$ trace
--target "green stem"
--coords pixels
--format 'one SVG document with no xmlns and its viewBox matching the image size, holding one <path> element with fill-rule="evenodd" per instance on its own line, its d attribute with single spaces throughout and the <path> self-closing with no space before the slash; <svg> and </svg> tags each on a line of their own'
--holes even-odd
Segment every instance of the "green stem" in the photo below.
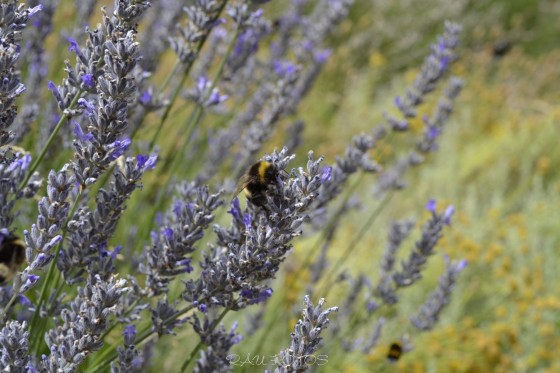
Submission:
<svg viewBox="0 0 560 373">
<path fill-rule="evenodd" d="M 148 154 L 152 151 L 154 147 L 165 124 L 173 105 L 177 98 L 185 82 L 188 77 L 188 73 L 192 65 L 192 64 L 187 66 L 179 83 L 173 93 L 170 100 L 169 104 L 165 108 L 161 118 L 157 129 L 149 144 L 149 149 Z"/>
<path fill-rule="evenodd" d="M 116 358 L 117 358 L 116 345 L 112 345 L 111 347 L 96 357 L 95 363 L 100 362 L 96 365 L 95 365 L 92 371 L 97 372 L 105 368 Z M 140 344 L 149 338 L 153 333 L 151 326 L 151 323 L 141 330 L 136 339 L 136 345 Z M 191 304 L 186 306 L 182 309 L 177 311 L 171 316 L 162 322 L 165 324 L 173 321 L 195 308 L 195 306 Z M 219 290 L 214 290 L 216 291 L 211 292 L 203 299 L 200 301 L 206 301 L 215 295 Z"/>
<path fill-rule="evenodd" d="M 167 87 L 171 81 L 174 75 L 178 72 L 179 68 L 181 65 L 181 60 L 177 59 L 171 71 L 167 76 L 162 84 L 159 88 L 159 92 L 163 92 Z M 187 68 L 190 69 L 190 66 Z"/>
<path fill-rule="evenodd" d="M 19 294 L 19 288 L 17 292 L 14 288 L 14 293 L 5 307 L 3 308 L 1 313 L 0 314 L 0 320 L 4 325 L 4 319 L 7 314 L 7 312 L 13 304 L 17 298 L 18 292 Z"/>
<path fill-rule="evenodd" d="M 164 164 L 159 169 L 160 177 L 164 177 L 163 173 L 168 175 L 164 184 L 166 187 L 181 164 L 180 160 L 183 159 L 183 152 L 179 151 L 179 155 L 173 156 L 173 153 L 178 152 L 177 148 L 181 137 L 177 137 L 177 140 L 173 146 L 168 149 L 170 149 L 168 153 L 164 158 Z M 155 207 L 152 212 L 148 221 L 149 227 L 146 231 L 146 235 L 144 240 L 147 240 L 152 229 L 157 213 L 162 210 L 163 206 L 167 199 L 168 194 L 163 187 L 157 197 Z M 188 143 L 196 126 L 195 124 L 200 120 L 203 111 L 200 106 L 197 106 L 189 118 L 189 125 L 183 143 L 179 149 L 183 149 Z M 171 170 L 167 170 L 171 167 Z"/>
<path fill-rule="evenodd" d="M 165 158 L 166 162 L 172 161 L 173 172 L 177 167 L 183 157 L 183 152 L 189 144 L 193 133 L 200 121 L 204 112 L 203 104 L 198 104 L 188 120 L 187 135 L 183 137 L 177 137 L 177 140 L 171 148 Z M 212 80 L 208 92 L 202 99 L 203 102 L 207 100 L 222 75 L 228 59 L 232 52 L 240 33 L 240 28 L 237 27 L 233 36 Z M 181 151 L 179 157 L 172 157 L 173 153 L 176 152 L 177 146 Z M 181 144 L 181 139 L 183 140 Z"/>
<path fill-rule="evenodd" d="M 202 339 L 195 347 L 192 351 L 188 358 L 183 364 L 181 368 L 181 373 L 185 372 L 186 368 L 189 366 L 196 356 L 202 347 L 203 343 Z M 218 318 L 213 323 L 210 329 L 209 333 L 211 333 L 222 320 L 228 312 L 230 310 L 225 308 Z"/>
<path fill-rule="evenodd" d="M 167 87 L 171 81 L 173 76 L 177 73 L 181 64 L 180 60 L 177 59 L 171 71 L 167 76 L 162 84 L 158 90 L 158 92 L 163 92 Z M 148 113 L 144 111 L 144 114 L 138 124 L 134 129 L 130 136 L 130 139 L 133 140 L 141 127 L 143 121 L 146 117 Z M 150 144 L 149 150 L 151 151 L 160 132 L 163 125 L 160 121 L 160 124 Z M 144 110 L 142 107 L 141 110 Z"/>
<path fill-rule="evenodd" d="M 27 184 L 29 180 L 38 167 L 41 162 L 45 156 L 49 148 L 52 144 L 58 133 L 62 127 L 68 117 L 66 113 L 71 111 L 75 106 L 83 91 L 79 89 L 65 112 L 61 117 L 47 141 L 39 156 L 35 159 L 30 168 L 25 178 L 19 186 L 19 190 L 23 189 Z"/>
</svg>

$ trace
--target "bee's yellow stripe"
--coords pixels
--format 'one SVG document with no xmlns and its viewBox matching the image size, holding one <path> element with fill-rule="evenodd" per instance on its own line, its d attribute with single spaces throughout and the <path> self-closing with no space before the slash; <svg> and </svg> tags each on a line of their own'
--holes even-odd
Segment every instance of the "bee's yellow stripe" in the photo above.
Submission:
<svg viewBox="0 0 560 373">
<path fill-rule="evenodd" d="M 261 161 L 259 165 L 258 173 L 259 177 L 259 181 L 260 179 L 261 181 L 265 179 L 265 175 L 266 171 L 270 166 L 270 163 L 265 161 Z"/>
<path fill-rule="evenodd" d="M 13 243 L 14 245 L 23 246 L 25 247 L 25 244 L 23 240 L 19 238 L 17 238 L 17 239 L 13 241 Z"/>
</svg>

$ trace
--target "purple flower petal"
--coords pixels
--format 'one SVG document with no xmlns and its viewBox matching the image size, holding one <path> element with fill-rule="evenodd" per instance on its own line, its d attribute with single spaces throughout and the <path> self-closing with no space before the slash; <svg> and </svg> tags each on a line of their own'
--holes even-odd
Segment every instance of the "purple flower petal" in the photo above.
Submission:
<svg viewBox="0 0 560 373">
<path fill-rule="evenodd" d="M 81 76 L 81 79 L 85 86 L 89 88 L 91 88 L 95 87 L 95 80 L 92 74 L 85 74 Z"/>
<path fill-rule="evenodd" d="M 427 210 L 433 213 L 436 213 L 436 200 L 434 199 L 430 199 L 425 207 L 426 209 Z"/>
<path fill-rule="evenodd" d="M 71 37 L 70 37 L 67 39 L 70 45 L 68 49 L 71 52 L 78 53 L 80 52 L 80 48 L 76 40 Z"/>
<path fill-rule="evenodd" d="M 455 210 L 453 205 L 449 205 L 445 211 L 444 216 L 444 222 L 448 225 L 450 225 L 451 221 L 451 217 L 453 216 Z"/>
</svg>

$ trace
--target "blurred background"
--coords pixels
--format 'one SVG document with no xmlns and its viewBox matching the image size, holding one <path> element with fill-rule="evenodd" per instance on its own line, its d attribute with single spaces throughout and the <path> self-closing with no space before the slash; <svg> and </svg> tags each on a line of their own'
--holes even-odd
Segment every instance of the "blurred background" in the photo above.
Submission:
<svg viewBox="0 0 560 373">
<path fill-rule="evenodd" d="M 404 293 L 391 321 L 385 325 L 378 347 L 369 356 L 328 348 L 329 364 L 318 370 L 332 372 L 560 372 L 560 362 L 555 353 L 560 346 L 559 239 L 560 205 L 559 150 L 557 144 L 559 126 L 560 30 L 560 2 L 532 0 L 474 1 L 463 0 L 395 1 L 357 0 L 350 14 L 331 39 L 333 54 L 299 112 L 307 124 L 301 156 L 310 148 L 326 156 L 328 163 L 341 153 L 353 134 L 373 128 L 392 104 L 395 96 L 411 84 L 434 36 L 442 31 L 444 19 L 463 24 L 459 59 L 452 72 L 466 81 L 438 149 L 424 165 L 407 174 L 408 187 L 391 199 L 345 265 L 347 272 L 355 274 L 375 272 L 384 247 L 390 221 L 410 217 L 417 218 L 417 226 L 428 219 L 423 207 L 430 198 L 455 206 L 456 215 L 420 285 Z M 442 253 L 447 253 L 454 259 L 466 258 L 469 264 L 464 272 L 440 323 L 433 331 L 419 335 L 412 333 L 414 349 L 395 364 L 387 362 L 386 356 L 390 343 L 408 332 L 408 317 L 436 284 L 443 267 Z M 359 189 L 362 208 L 350 213 L 346 225 L 338 230 L 332 245 L 330 262 L 336 262 L 370 211 L 381 203 L 372 196 L 372 180 L 364 179 Z M 276 293 L 267 306 L 291 310 L 305 292 L 302 278 L 291 278 L 288 270 L 284 278 L 283 294 Z M 315 242 L 312 237 L 297 242 L 295 251 L 288 264 L 296 269 Z M 387 146 L 377 160 L 382 165 L 394 160 L 395 147 Z M 342 305 L 332 294 L 327 300 L 329 305 Z M 334 292 L 341 297 L 350 290 L 347 286 Z M 420 132 L 423 124 L 419 121 L 412 128 Z M 282 7 L 280 2 L 271 2 L 269 8 Z M 406 243 L 411 247 L 418 234 Z M 428 113 L 433 107 L 433 103 L 424 108 Z"/>
</svg>

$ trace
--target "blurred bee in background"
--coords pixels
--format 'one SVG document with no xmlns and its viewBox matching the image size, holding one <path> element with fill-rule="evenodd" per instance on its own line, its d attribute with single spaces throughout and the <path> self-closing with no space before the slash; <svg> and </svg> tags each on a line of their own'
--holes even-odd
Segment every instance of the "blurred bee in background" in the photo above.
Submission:
<svg viewBox="0 0 560 373">
<path fill-rule="evenodd" d="M 492 49 L 492 53 L 495 58 L 499 58 L 504 56 L 510 51 L 512 47 L 512 43 L 509 40 L 505 39 L 501 39 L 497 41 L 493 45 Z"/>
<path fill-rule="evenodd" d="M 10 280 L 15 273 L 19 265 L 21 265 L 25 260 L 25 246 L 22 240 L 15 235 L 9 232 L 6 234 L 0 230 L 0 285 Z"/>
<path fill-rule="evenodd" d="M 397 342 L 394 342 L 390 345 L 389 350 L 387 354 L 387 359 L 391 362 L 395 362 L 399 360 L 402 355 L 403 351 L 403 346 L 401 342 L 399 341 L 395 341 Z"/>
<path fill-rule="evenodd" d="M 275 190 L 280 187 L 279 184 L 280 170 L 272 163 L 265 161 L 258 161 L 249 168 L 240 178 L 235 192 L 232 198 L 234 198 L 243 190 L 248 201 L 254 205 L 262 208 L 268 211 L 268 205 L 267 194 L 274 193 Z"/>
</svg>

